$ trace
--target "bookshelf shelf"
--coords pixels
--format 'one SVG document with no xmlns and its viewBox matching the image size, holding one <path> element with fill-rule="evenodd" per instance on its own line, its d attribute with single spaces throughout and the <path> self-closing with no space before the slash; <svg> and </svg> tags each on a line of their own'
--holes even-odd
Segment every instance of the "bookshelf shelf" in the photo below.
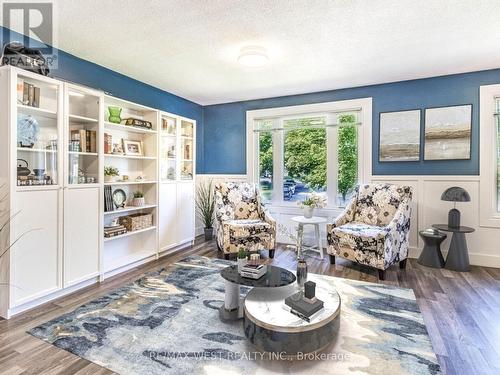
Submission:
<svg viewBox="0 0 500 375">
<path fill-rule="evenodd" d="M 119 154 L 104 154 L 105 157 L 110 158 L 118 158 L 129 159 L 148 160 L 154 160 L 158 159 L 156 157 L 144 156 L 139 156 Z"/>
<path fill-rule="evenodd" d="M 135 252 L 121 257 L 105 263 L 104 273 L 107 273 L 126 266 L 128 265 L 156 255 L 156 251 L 141 251 Z"/>
<path fill-rule="evenodd" d="M 138 207 L 134 206 L 127 206 L 123 208 L 114 210 L 112 211 L 104 212 L 104 215 L 109 215 L 125 213 L 131 212 L 148 209 L 152 209 L 157 207 L 157 205 L 155 204 L 149 204 L 142 206 Z"/>
<path fill-rule="evenodd" d="M 105 182 L 104 185 L 107 186 L 111 186 L 118 185 L 116 186 L 123 185 L 140 185 L 151 184 L 155 184 L 158 182 L 156 181 L 120 181 L 118 182 Z"/>
<path fill-rule="evenodd" d="M 57 150 L 43 149 L 36 148 L 32 148 L 18 147 L 17 150 L 19 152 L 39 153 L 57 153 Z"/>
<path fill-rule="evenodd" d="M 116 130 L 135 133 L 152 134 L 157 134 L 156 130 L 143 129 L 136 127 L 119 124 L 109 122 L 105 122 L 104 125 L 105 129 L 112 131 L 112 130 Z"/>
<path fill-rule="evenodd" d="M 96 156 L 100 155 L 98 153 L 84 152 L 69 151 L 68 153 L 71 155 L 75 155 L 90 156 Z"/>
<path fill-rule="evenodd" d="M 68 117 L 71 122 L 84 123 L 92 123 L 96 124 L 99 123 L 99 120 L 97 119 L 86 117 L 85 116 L 73 115 L 70 114 Z"/>
<path fill-rule="evenodd" d="M 57 117 L 57 112 L 55 111 L 45 109 L 37 107 L 28 106 L 20 104 L 18 104 L 17 107 L 18 108 L 18 112 L 28 115 L 46 117 L 44 118 L 56 119 Z"/>
</svg>

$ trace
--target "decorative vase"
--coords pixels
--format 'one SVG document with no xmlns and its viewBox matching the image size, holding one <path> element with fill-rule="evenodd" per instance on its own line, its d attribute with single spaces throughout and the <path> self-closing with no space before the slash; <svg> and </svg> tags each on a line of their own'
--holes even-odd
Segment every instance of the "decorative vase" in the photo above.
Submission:
<svg viewBox="0 0 500 375">
<path fill-rule="evenodd" d="M 209 227 L 211 228 L 204 228 L 204 230 L 205 240 L 208 241 L 212 240 L 213 236 L 213 227 Z"/>
<path fill-rule="evenodd" d="M 108 108 L 109 114 L 108 122 L 119 124 L 121 123 L 121 119 L 120 115 L 121 115 L 122 108 L 111 106 L 109 106 Z"/>
<path fill-rule="evenodd" d="M 243 266 L 244 267 L 248 262 L 247 258 L 238 258 L 237 261 L 237 265 L 238 273 L 240 273 Z"/>
<path fill-rule="evenodd" d="M 133 203 L 132 201 L 133 206 L 137 207 L 141 207 L 145 205 L 145 198 L 143 197 L 139 197 L 141 198 L 133 198 Z"/>
<path fill-rule="evenodd" d="M 305 218 L 312 218 L 314 210 L 314 207 L 310 206 L 305 206 L 303 209 L 303 214 Z"/>
<path fill-rule="evenodd" d="M 296 273 L 297 279 L 297 283 L 299 287 L 300 291 L 304 289 L 304 285 L 307 280 L 308 268 L 307 264 L 304 258 L 300 257 L 297 262 L 297 269 Z"/>
</svg>

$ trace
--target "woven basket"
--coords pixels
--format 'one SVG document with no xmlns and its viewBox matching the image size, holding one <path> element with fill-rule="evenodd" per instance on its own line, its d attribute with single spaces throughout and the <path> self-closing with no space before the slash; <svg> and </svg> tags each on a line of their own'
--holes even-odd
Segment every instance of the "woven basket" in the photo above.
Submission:
<svg viewBox="0 0 500 375">
<path fill-rule="evenodd" d="M 125 216 L 119 218 L 119 224 L 125 226 L 128 231 L 134 231 L 144 229 L 152 226 L 153 221 L 152 214 L 139 213 L 133 214 Z"/>
</svg>

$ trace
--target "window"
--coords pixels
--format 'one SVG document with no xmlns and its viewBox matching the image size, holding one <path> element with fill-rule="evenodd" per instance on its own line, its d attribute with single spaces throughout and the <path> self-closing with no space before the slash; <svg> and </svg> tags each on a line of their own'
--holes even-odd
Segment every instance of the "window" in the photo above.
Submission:
<svg viewBox="0 0 500 375">
<path fill-rule="evenodd" d="M 251 111 L 247 119 L 249 130 L 249 156 L 252 179 L 260 183 L 261 194 L 265 202 L 280 205 L 296 205 L 296 201 L 303 201 L 311 191 L 326 197 L 329 208 L 343 206 L 350 198 L 354 188 L 359 181 L 361 161 L 371 163 L 370 157 L 360 158 L 360 129 L 363 125 L 364 108 L 352 108 L 352 105 L 345 105 L 345 111 L 337 105 L 327 106 L 338 103 L 347 104 L 350 100 L 345 102 L 321 103 L 322 111 L 309 111 L 314 105 L 310 105 L 263 110 Z M 367 118 L 371 121 L 371 105 Z M 371 154 L 371 150 L 365 149 L 365 155 Z M 305 107 L 302 112 L 300 107 Z"/>
<path fill-rule="evenodd" d="M 480 122 L 479 135 L 479 153 L 480 167 L 479 190 L 479 205 L 480 225 L 484 227 L 500 228 L 500 84 L 480 86 L 480 99 L 479 118 Z"/>
<path fill-rule="evenodd" d="M 284 120 L 283 125 L 284 132 L 283 137 L 283 199 L 286 201 L 301 201 L 305 199 L 308 193 L 315 192 L 326 195 L 327 181 L 327 169 L 326 116 L 321 117 L 309 117 Z"/>
</svg>

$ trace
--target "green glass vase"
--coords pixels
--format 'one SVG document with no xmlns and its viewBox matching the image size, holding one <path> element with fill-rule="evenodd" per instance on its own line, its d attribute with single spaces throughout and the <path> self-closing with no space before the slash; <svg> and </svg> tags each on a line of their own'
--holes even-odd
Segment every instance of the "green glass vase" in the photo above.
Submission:
<svg viewBox="0 0 500 375">
<path fill-rule="evenodd" d="M 119 124 L 121 123 L 121 119 L 120 115 L 121 115 L 122 108 L 111 106 L 108 107 L 109 115 L 109 119 L 108 117 L 109 122 Z"/>
</svg>

